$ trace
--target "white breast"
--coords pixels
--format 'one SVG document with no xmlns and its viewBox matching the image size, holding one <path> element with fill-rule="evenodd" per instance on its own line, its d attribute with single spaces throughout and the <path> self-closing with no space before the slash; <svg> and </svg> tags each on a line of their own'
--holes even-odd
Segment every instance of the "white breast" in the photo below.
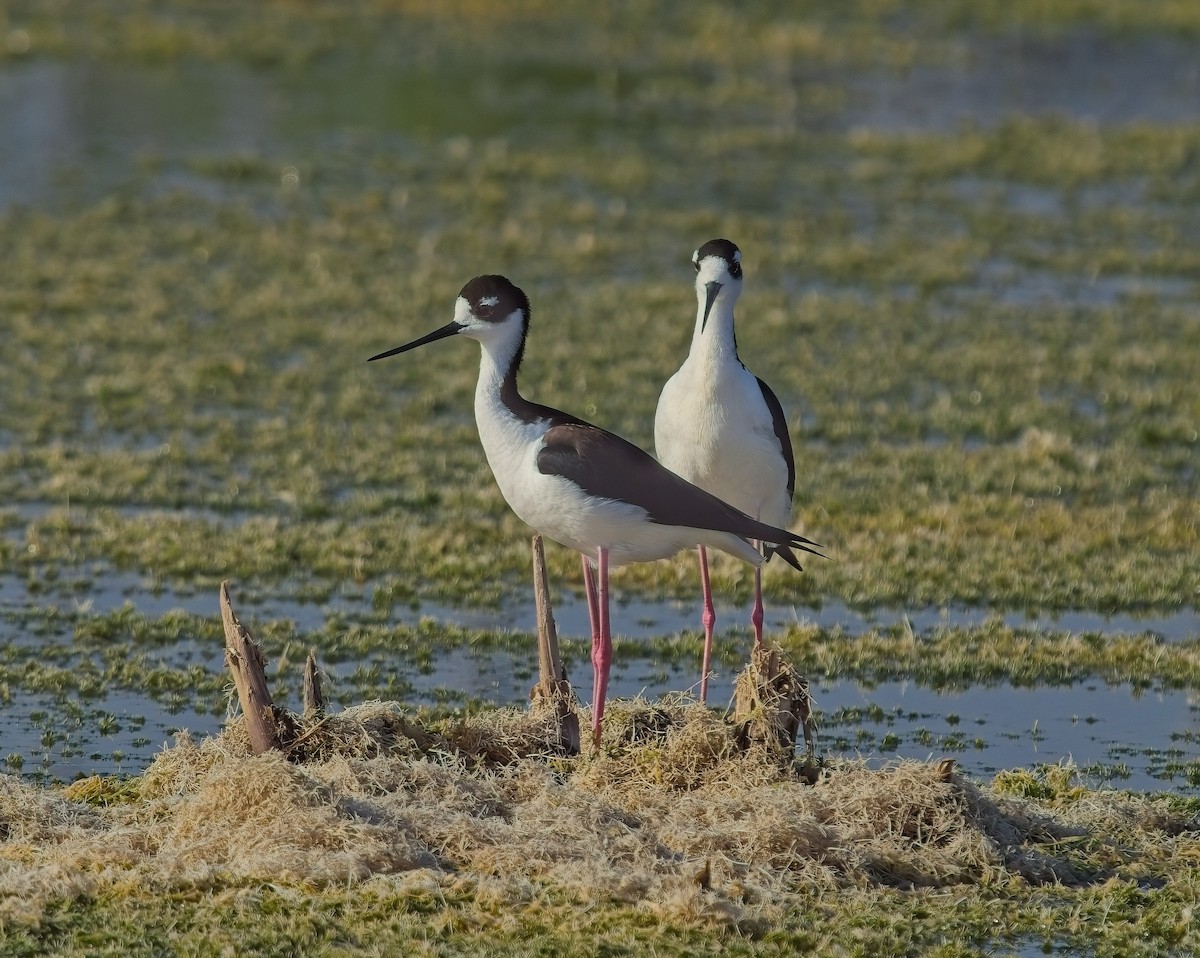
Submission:
<svg viewBox="0 0 1200 958">
<path fill-rule="evenodd" d="M 611 567 L 637 561 L 650 561 L 668 557 L 702 542 L 754 563 L 761 558 L 744 540 L 730 534 L 650 522 L 645 509 L 623 501 L 591 497 L 567 478 L 540 473 L 536 460 L 543 446 L 544 422 L 526 423 L 516 418 L 497 397 L 477 397 L 476 414 L 481 443 L 504 498 L 519 518 L 547 537 L 595 559 L 597 547 L 609 548 Z"/>
<path fill-rule="evenodd" d="M 787 489 L 788 471 L 769 411 L 756 378 L 738 363 L 725 363 L 717 368 L 688 359 L 663 388 L 655 418 L 655 448 L 660 461 L 675 472 L 750 515 L 777 526 L 786 524 L 792 506 Z"/>
</svg>

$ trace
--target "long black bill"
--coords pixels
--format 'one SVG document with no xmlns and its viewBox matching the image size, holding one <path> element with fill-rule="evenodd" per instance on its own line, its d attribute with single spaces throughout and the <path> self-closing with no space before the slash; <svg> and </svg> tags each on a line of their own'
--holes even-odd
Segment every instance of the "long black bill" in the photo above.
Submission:
<svg viewBox="0 0 1200 958">
<path fill-rule="evenodd" d="M 705 331 L 708 316 L 715 299 L 722 287 L 721 283 L 713 281 L 705 285 L 706 293 L 706 299 L 704 312 L 701 325 L 701 332 Z"/>
<path fill-rule="evenodd" d="M 406 344 L 380 353 L 371 357 L 367 361 L 374 361 L 402 353 L 418 347 L 459 333 L 465 326 L 455 321 L 452 321 L 446 325 L 417 339 Z"/>
</svg>

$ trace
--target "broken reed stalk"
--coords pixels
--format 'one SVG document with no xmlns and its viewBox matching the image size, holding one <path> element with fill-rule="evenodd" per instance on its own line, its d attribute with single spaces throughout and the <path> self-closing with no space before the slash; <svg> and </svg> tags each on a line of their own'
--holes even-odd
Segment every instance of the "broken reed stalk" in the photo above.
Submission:
<svg viewBox="0 0 1200 958">
<path fill-rule="evenodd" d="M 310 650 L 305 664 L 303 694 L 304 710 L 305 714 L 318 716 L 324 713 L 325 701 L 316 659 L 315 652 Z"/>
<path fill-rule="evenodd" d="M 573 708 L 573 693 L 562 664 L 556 628 L 552 612 L 542 538 L 539 533 L 532 536 L 533 571 L 539 657 L 539 682 L 531 692 L 531 701 L 553 708 L 557 725 L 560 750 L 569 755 L 578 754 L 580 749 L 579 719 Z"/>
<path fill-rule="evenodd" d="M 294 723 L 285 711 L 274 706 L 265 677 L 265 659 L 251 635 L 233 612 L 226 579 L 220 585 L 220 606 L 226 641 L 226 660 L 232 674 L 242 710 L 245 716 L 253 754 L 260 754 L 272 749 L 284 750 L 285 746 L 280 731 L 290 740 L 295 734 Z"/>
</svg>

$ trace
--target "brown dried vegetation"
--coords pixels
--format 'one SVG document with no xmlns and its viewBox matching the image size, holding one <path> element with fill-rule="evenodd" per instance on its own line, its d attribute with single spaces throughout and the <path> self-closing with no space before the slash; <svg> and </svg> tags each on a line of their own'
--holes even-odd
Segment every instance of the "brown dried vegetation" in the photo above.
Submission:
<svg viewBox="0 0 1200 958">
<path fill-rule="evenodd" d="M 810 785 L 797 766 L 781 764 L 759 748 L 739 749 L 737 725 L 696 704 L 613 702 L 601 751 L 571 759 L 556 755 L 554 722 L 545 716 L 505 709 L 427 729 L 394 703 L 370 703 L 336 714 L 305 719 L 291 757 L 275 751 L 254 757 L 240 718 L 220 735 L 197 743 L 185 734 L 142 775 L 116 790 L 112 779 L 85 779 L 59 792 L 0 777 L 0 917 L 34 922 L 49 902 L 111 890 L 148 893 L 219 887 L 247 880 L 312 887 L 420 872 L 425 880 L 473 879 L 504 900 L 525 900 L 531 885 L 549 885 L 580 901 L 611 901 L 643 907 L 668 920 L 752 923 L 779 921 L 800 897 L 839 887 L 929 888 L 957 885 L 1082 884 L 1152 872 L 1172 842 L 1195 842 L 1194 826 L 1157 801 L 1100 792 L 1063 793 L 1055 808 L 998 786 L 983 789 L 955 774 L 949 764 L 904 762 L 878 771 L 853 760 L 827 764 Z M 1109 844 L 1122 850 L 1101 864 L 1094 851 Z"/>
</svg>

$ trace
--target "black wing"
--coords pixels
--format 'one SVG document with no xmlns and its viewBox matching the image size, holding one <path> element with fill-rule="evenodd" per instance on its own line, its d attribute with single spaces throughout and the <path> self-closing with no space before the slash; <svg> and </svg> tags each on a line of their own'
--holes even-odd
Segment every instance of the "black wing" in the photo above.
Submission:
<svg viewBox="0 0 1200 958">
<path fill-rule="evenodd" d="M 788 471 L 787 489 L 790 500 L 794 494 L 796 472 L 793 449 L 787 426 L 786 417 L 781 404 L 772 390 L 761 378 L 756 377 L 766 403 L 772 417 L 773 429 L 779 441 Z"/>
</svg>

